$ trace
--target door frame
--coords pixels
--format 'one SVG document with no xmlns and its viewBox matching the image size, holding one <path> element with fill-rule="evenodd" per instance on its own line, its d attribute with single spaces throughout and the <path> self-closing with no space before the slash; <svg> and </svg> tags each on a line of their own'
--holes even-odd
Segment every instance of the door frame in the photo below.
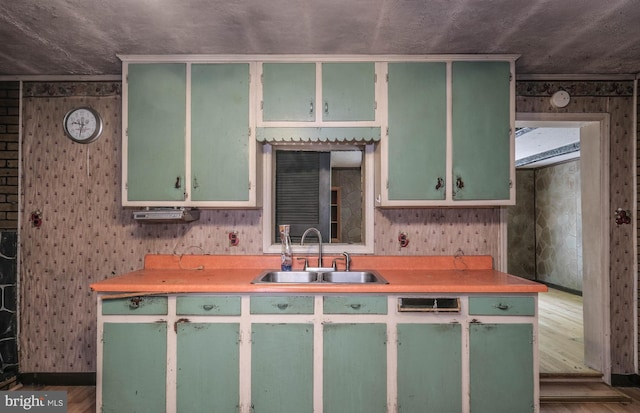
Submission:
<svg viewBox="0 0 640 413">
<path fill-rule="evenodd" d="M 597 231 L 600 235 L 598 241 L 600 242 L 598 250 L 603 252 L 596 259 L 596 265 L 601 275 L 592 291 L 583 291 L 587 296 L 592 307 L 598 309 L 597 314 L 592 311 L 586 311 L 585 316 L 596 318 L 584 321 L 592 327 L 589 331 L 590 336 L 588 340 L 594 347 L 590 351 L 595 360 L 594 365 L 588 366 L 602 373 L 604 381 L 610 384 L 611 376 L 611 334 L 610 303 L 610 275 L 609 271 L 610 255 L 610 225 L 609 221 L 610 213 L 609 181 L 610 169 L 609 151 L 610 145 L 610 115 L 606 113 L 533 113 L 517 112 L 516 117 L 516 124 L 526 123 L 527 125 L 552 127 L 557 126 L 581 128 L 581 146 L 584 126 L 598 124 L 599 130 L 599 154 L 598 159 L 600 168 L 599 179 L 600 194 L 606 194 L 598 199 L 599 209 L 599 217 Z M 500 264 L 503 272 L 507 270 L 507 213 L 506 208 L 501 208 L 501 253 Z M 594 137 L 585 136 L 586 140 Z"/>
</svg>

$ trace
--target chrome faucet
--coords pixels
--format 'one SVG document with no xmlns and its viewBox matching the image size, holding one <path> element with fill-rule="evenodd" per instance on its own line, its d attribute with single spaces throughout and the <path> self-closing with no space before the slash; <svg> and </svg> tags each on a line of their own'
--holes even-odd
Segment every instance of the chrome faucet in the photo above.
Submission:
<svg viewBox="0 0 640 413">
<path fill-rule="evenodd" d="M 319 230 L 313 227 L 311 227 L 304 231 L 303 236 L 302 234 L 300 245 L 303 246 L 306 235 L 310 232 L 314 232 L 317 236 L 318 240 L 318 262 L 316 268 L 305 268 L 305 270 L 324 271 L 329 271 L 334 268 L 322 268 L 322 238 L 321 234 Z"/>
</svg>

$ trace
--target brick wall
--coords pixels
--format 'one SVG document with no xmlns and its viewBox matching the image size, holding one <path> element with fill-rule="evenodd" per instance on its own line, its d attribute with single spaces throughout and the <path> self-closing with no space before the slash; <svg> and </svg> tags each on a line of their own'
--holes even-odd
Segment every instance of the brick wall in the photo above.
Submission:
<svg viewBox="0 0 640 413">
<path fill-rule="evenodd" d="M 19 144 L 19 82 L 9 81 L 0 81 L 0 229 L 18 229 L 18 168 L 19 160 L 18 156 Z"/>
</svg>

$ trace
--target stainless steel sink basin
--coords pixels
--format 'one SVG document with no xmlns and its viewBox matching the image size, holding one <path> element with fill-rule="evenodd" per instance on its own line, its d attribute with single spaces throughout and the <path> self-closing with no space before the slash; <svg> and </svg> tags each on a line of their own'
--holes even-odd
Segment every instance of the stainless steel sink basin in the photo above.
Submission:
<svg viewBox="0 0 640 413">
<path fill-rule="evenodd" d="M 306 271 L 268 271 L 261 274 L 251 282 L 254 283 L 308 283 L 318 282 L 318 273 Z"/>
<path fill-rule="evenodd" d="M 335 271 L 325 272 L 303 271 L 284 271 L 270 270 L 262 273 L 252 281 L 253 284 L 274 283 L 282 284 L 283 283 L 325 283 L 329 284 L 336 283 L 367 284 L 375 283 L 376 284 L 389 284 L 384 278 L 374 271 Z"/>
<path fill-rule="evenodd" d="M 334 271 L 330 272 L 322 273 L 322 281 L 329 283 L 354 283 L 358 284 L 365 283 L 388 284 L 388 282 L 381 276 L 377 273 L 372 271 Z"/>
</svg>

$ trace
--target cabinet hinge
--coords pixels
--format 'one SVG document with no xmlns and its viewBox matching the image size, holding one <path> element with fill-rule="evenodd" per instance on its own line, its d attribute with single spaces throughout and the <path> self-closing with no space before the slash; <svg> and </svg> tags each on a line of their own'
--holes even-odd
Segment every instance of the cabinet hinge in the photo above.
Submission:
<svg viewBox="0 0 640 413">
<path fill-rule="evenodd" d="M 386 77 L 386 81 L 388 84 L 389 80 L 389 75 L 387 72 Z"/>
<path fill-rule="evenodd" d="M 513 186 L 513 182 L 510 178 L 509 183 L 509 188 L 511 189 Z"/>
<path fill-rule="evenodd" d="M 377 73 L 374 73 L 374 83 L 377 83 Z"/>
<path fill-rule="evenodd" d="M 252 130 L 250 126 L 248 129 L 248 136 L 251 137 L 252 135 Z"/>
<path fill-rule="evenodd" d="M 260 103 L 260 109 L 263 110 L 264 103 L 262 100 Z"/>
<path fill-rule="evenodd" d="M 386 188 L 389 189 L 389 182 L 390 181 L 386 180 Z"/>
<path fill-rule="evenodd" d="M 251 190 L 252 184 L 250 180 L 248 183 L 248 189 Z"/>
<path fill-rule="evenodd" d="M 374 101 L 374 109 L 377 110 L 377 101 Z"/>
<path fill-rule="evenodd" d="M 513 79 L 513 75 L 510 71 L 509 78 L 510 83 Z"/>
<path fill-rule="evenodd" d="M 389 128 L 387 125 L 386 130 L 386 136 L 389 136 Z"/>
</svg>

